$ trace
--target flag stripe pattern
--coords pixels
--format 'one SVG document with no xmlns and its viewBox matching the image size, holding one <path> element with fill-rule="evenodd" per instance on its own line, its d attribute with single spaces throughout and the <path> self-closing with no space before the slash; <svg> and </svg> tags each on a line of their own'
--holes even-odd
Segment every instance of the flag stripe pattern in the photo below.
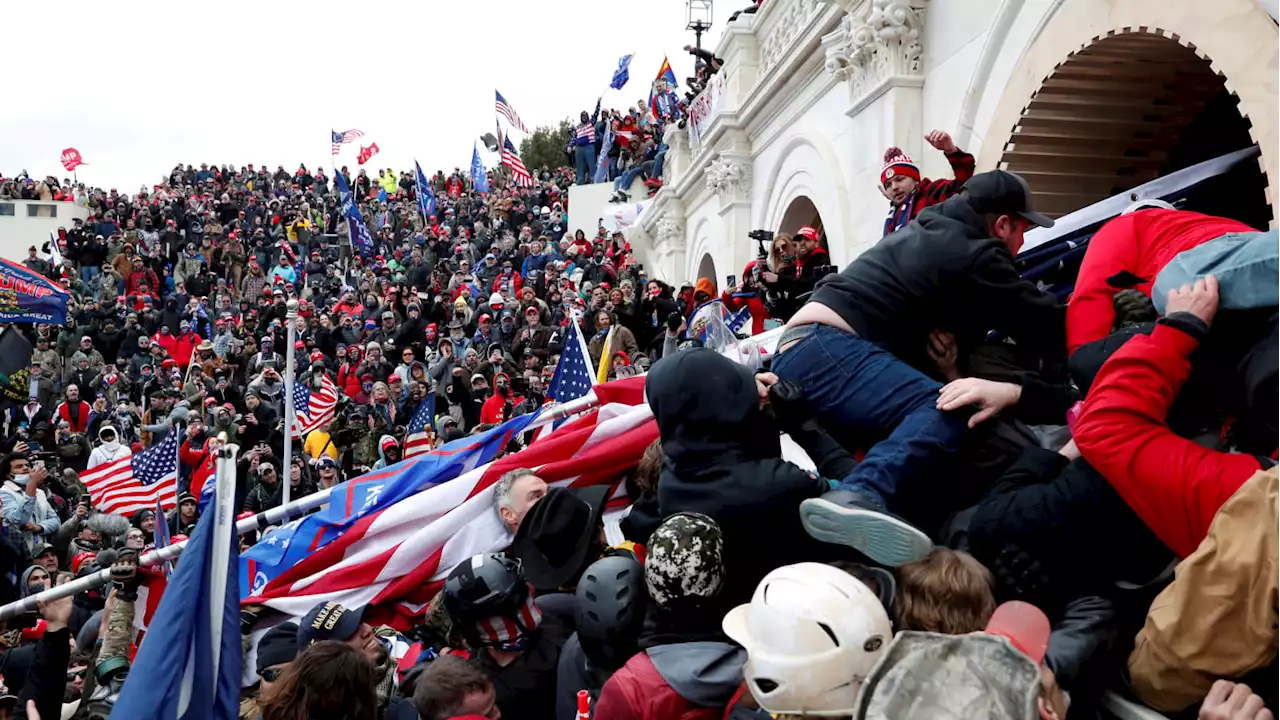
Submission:
<svg viewBox="0 0 1280 720">
<path fill-rule="evenodd" d="M 143 509 L 154 508 L 158 501 L 161 508 L 167 510 L 176 507 L 178 435 L 177 430 L 170 430 L 163 441 L 139 453 L 95 467 L 82 475 L 81 479 L 88 490 L 95 509 L 105 513 L 129 515 Z"/>
<path fill-rule="evenodd" d="M 434 420 L 435 395 L 432 393 L 421 401 L 408 426 L 403 457 L 408 458 L 429 451 L 432 444 L 432 428 Z"/>
<path fill-rule="evenodd" d="M 366 620 L 405 628 L 421 614 L 453 567 L 475 554 L 500 550 L 513 539 L 493 509 L 492 486 L 504 472 L 519 468 L 534 468 L 550 485 L 576 487 L 617 483 L 622 473 L 635 466 L 658 432 L 651 410 L 643 400 L 643 377 L 636 377 L 597 388 L 607 405 L 522 450 L 420 492 L 367 517 L 241 602 L 262 604 L 290 615 L 303 615 L 319 600 L 339 602 L 349 607 L 371 604 Z"/>
<path fill-rule="evenodd" d="M 321 376 L 319 389 L 312 392 L 307 383 L 293 382 L 293 388 L 295 415 L 295 437 L 301 438 L 317 428 L 326 425 L 333 420 L 338 396 L 336 386 L 326 373 Z"/>
<path fill-rule="evenodd" d="M 495 108 L 498 113 L 507 119 L 510 124 L 515 128 L 523 132 L 528 133 L 529 131 L 525 126 L 513 109 L 499 92 L 495 90 L 496 101 Z"/>
<path fill-rule="evenodd" d="M 341 145 L 349 143 L 363 136 L 363 132 L 357 129 L 352 129 L 341 133 L 331 131 L 332 149 L 332 154 L 335 156 L 339 154 Z"/>
<path fill-rule="evenodd" d="M 519 187 L 531 187 L 534 183 L 532 177 L 524 164 L 520 158 L 516 149 L 509 138 L 506 138 L 502 147 L 501 164 L 511 168 L 513 177 Z"/>
</svg>

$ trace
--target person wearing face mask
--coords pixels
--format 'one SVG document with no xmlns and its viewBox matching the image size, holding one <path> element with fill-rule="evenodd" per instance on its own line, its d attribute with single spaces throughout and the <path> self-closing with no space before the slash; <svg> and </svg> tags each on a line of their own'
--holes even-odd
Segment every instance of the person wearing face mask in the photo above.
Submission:
<svg viewBox="0 0 1280 720">
<path fill-rule="evenodd" d="M 517 396 L 510 387 L 510 377 L 504 372 L 496 372 L 493 379 L 493 395 L 486 399 L 481 407 L 480 420 L 481 425 L 498 424 L 508 419 L 512 416 L 515 406 L 523 402 L 523 398 Z"/>
<path fill-rule="evenodd" d="M 114 426 L 105 424 L 99 429 L 98 436 L 101 444 L 90 453 L 87 469 L 92 469 L 100 465 L 122 459 L 131 455 L 131 449 L 121 443 L 118 431 Z"/>
<path fill-rule="evenodd" d="M 61 523 L 56 511 L 50 501 L 49 492 L 42 487 L 49 475 L 43 465 L 33 467 L 25 453 L 13 453 L 6 457 L 4 465 L 5 481 L 0 488 L 0 506 L 6 526 L 12 531 L 21 531 L 19 536 L 29 552 L 46 536 L 51 536 L 58 531 Z"/>
</svg>

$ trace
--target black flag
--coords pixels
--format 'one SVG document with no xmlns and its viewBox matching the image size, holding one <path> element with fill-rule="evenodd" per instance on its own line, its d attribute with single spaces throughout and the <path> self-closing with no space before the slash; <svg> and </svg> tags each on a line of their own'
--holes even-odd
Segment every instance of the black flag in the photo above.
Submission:
<svg viewBox="0 0 1280 720">
<path fill-rule="evenodd" d="M 0 332 L 0 411 L 15 405 L 20 405 L 26 402 L 29 396 L 30 384 L 30 373 L 33 351 L 32 345 L 22 333 L 13 327 L 9 327 Z"/>
<path fill-rule="evenodd" d="M 499 152 L 499 145 L 498 141 L 492 133 L 487 133 L 479 138 L 485 144 L 487 149 L 491 152 Z"/>
</svg>

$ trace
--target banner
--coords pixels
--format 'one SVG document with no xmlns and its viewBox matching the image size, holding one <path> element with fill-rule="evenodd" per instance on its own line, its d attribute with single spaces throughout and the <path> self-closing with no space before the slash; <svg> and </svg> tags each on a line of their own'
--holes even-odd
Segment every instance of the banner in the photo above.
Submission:
<svg viewBox="0 0 1280 720">
<path fill-rule="evenodd" d="M 74 148 L 65 148 L 61 154 L 61 162 L 68 173 L 72 172 L 79 166 L 85 164 L 79 151 Z"/>
<path fill-rule="evenodd" d="M 15 328 L 6 328 L 0 334 L 0 410 L 25 403 L 30 395 L 30 373 L 33 350 L 32 345 L 22 333 Z"/>
<path fill-rule="evenodd" d="M 23 266 L 5 259 L 0 259 L 0 322 L 29 322 L 59 325 L 65 323 L 69 296 L 67 291 L 43 276 Z"/>
</svg>

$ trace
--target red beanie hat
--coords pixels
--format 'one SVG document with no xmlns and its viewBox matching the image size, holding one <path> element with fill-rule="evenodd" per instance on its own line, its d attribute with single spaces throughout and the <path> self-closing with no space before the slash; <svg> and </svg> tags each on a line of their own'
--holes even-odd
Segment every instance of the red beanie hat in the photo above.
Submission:
<svg viewBox="0 0 1280 720">
<path fill-rule="evenodd" d="M 887 184 L 890 179 L 896 176 L 905 175 L 919 181 L 921 176 L 918 167 L 905 152 L 895 146 L 887 149 L 884 158 L 884 164 L 880 176 L 882 186 Z"/>
</svg>

